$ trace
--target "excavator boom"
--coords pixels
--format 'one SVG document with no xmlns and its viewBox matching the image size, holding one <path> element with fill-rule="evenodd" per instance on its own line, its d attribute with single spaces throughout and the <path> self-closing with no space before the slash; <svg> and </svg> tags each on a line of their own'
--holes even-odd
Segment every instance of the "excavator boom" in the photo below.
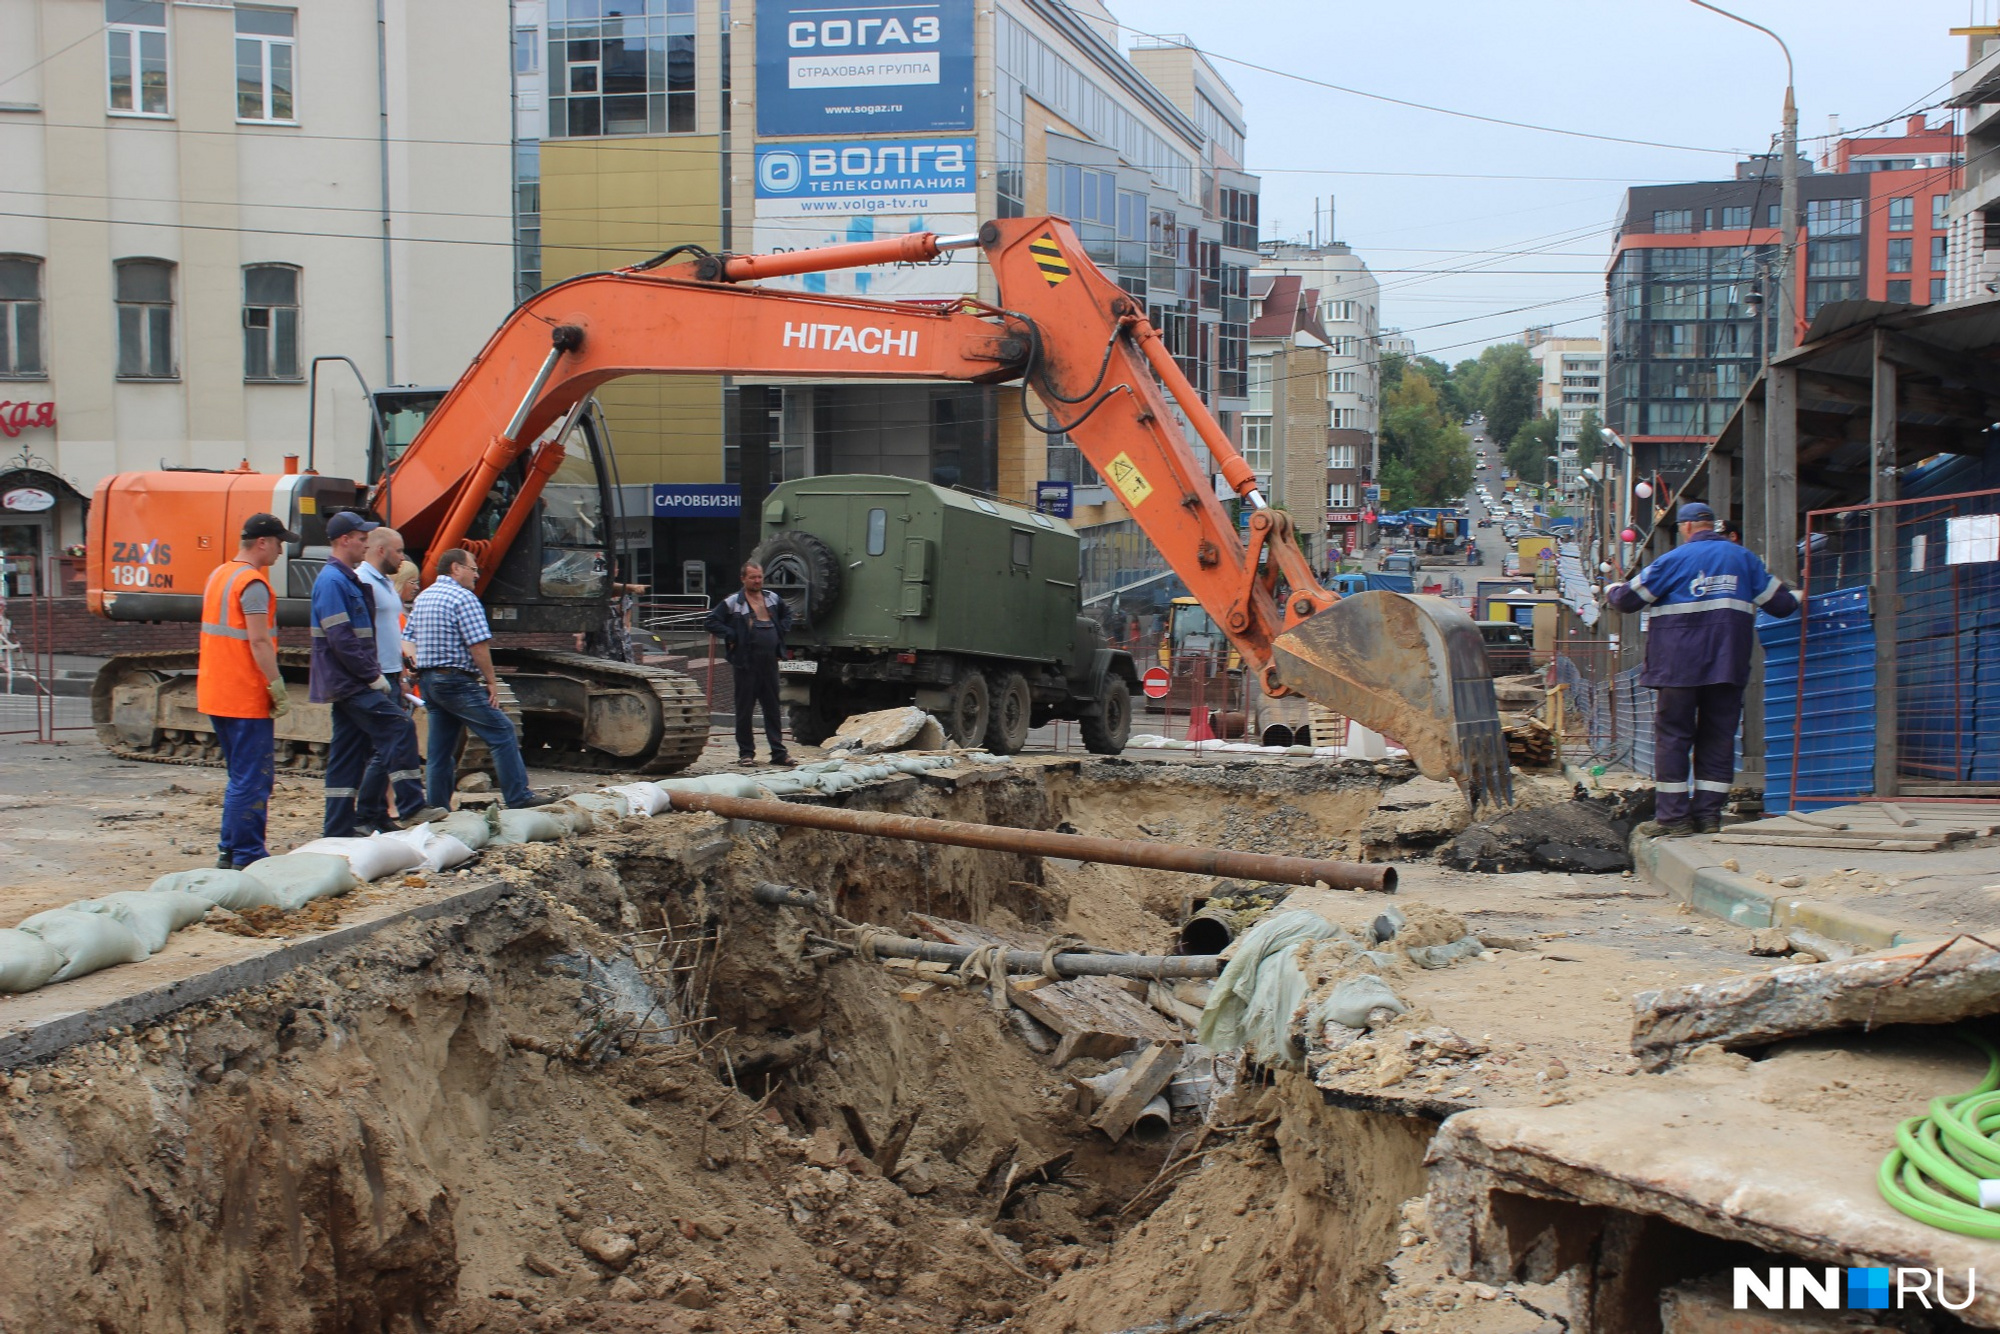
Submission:
<svg viewBox="0 0 2000 1334">
<path fill-rule="evenodd" d="M 1077 444 L 1273 695 L 1298 692 L 1403 742 L 1426 774 L 1463 783 L 1475 799 L 1511 799 L 1509 769 L 1483 644 L 1472 621 L 1445 600 L 1376 592 L 1343 600 L 1320 585 L 1301 553 L 1287 514 L 1267 507 L 1250 470 L 1209 412 L 1139 303 L 1093 264 L 1067 222 L 1049 217 L 988 221 L 974 238 L 926 234 L 777 255 L 717 256 L 686 246 L 632 269 L 579 277 L 538 292 L 503 324 L 370 498 L 432 562 L 448 547 L 505 552 L 561 459 L 561 434 L 533 445 L 606 380 L 634 373 L 700 373 L 1021 382 L 1028 422 Z M 891 261 L 918 262 L 976 244 L 997 276 L 1000 304 L 895 302 L 800 293 L 754 285 L 759 279 Z M 485 543 L 467 536 L 496 479 L 532 448 L 522 485 Z M 1253 512 L 1247 535 L 1239 535 L 1210 480 L 1216 472 Z M 1026 399 L 1029 387 L 1047 408 L 1043 419 Z"/>
</svg>

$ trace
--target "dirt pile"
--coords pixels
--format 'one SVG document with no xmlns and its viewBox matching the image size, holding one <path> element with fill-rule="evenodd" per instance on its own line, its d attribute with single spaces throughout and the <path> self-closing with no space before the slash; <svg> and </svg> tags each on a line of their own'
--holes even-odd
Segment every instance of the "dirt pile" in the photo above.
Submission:
<svg viewBox="0 0 2000 1334">
<path fill-rule="evenodd" d="M 1440 853 L 1440 861 L 1454 869 L 1483 872 L 1534 870 L 1599 873 L 1629 870 L 1633 865 L 1628 843 L 1636 821 L 1613 801 L 1580 797 L 1555 804 L 1521 807 L 1462 829 Z"/>
</svg>

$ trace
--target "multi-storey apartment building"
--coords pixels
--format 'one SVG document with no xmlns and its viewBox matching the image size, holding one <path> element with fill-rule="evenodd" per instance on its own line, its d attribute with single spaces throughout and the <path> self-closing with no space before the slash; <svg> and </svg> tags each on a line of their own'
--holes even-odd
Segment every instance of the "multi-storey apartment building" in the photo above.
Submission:
<svg viewBox="0 0 2000 1334">
<path fill-rule="evenodd" d="M 171 465 L 279 470 L 284 454 L 306 454 L 315 358 L 349 356 L 369 383 L 451 383 L 510 308 L 511 228 L 507 30 L 486 7 L 462 0 L 387 6 L 195 3 L 154 0 L 7 0 L 0 10 L 0 149 L 14 206 L 0 220 L 0 400 L 28 410 L 5 443 L 21 457 L 0 467 L 0 495 L 17 497 L 0 521 L 4 553 L 43 556 L 82 540 L 82 504 L 100 478 L 117 471 Z M 318 387 L 316 465 L 325 472 L 365 475 L 369 411 L 351 373 L 337 365 Z"/>
<path fill-rule="evenodd" d="M 1530 329 L 1523 337 L 1540 370 L 1539 412 L 1557 414 L 1559 443 L 1566 449 L 1575 448 L 1578 427 L 1585 413 L 1595 411 L 1601 420 L 1604 408 L 1603 379 L 1605 355 L 1602 340 L 1595 338 L 1553 337 L 1546 329 Z"/>
<path fill-rule="evenodd" d="M 1331 443 L 1336 431 L 1329 424 L 1329 378 L 1335 340 L 1322 322 L 1320 294 L 1296 274 L 1258 274 L 1251 279 L 1254 317 L 1250 325 L 1249 390 L 1248 411 L 1243 420 L 1242 450 L 1271 502 L 1290 512 L 1309 558 L 1321 563 L 1326 551 L 1347 549 L 1356 525 L 1322 526 L 1317 519 L 1333 485 L 1343 489 L 1332 493 L 1347 498 L 1358 493 L 1358 471 L 1346 447 Z M 1338 483 L 1328 484 L 1329 463 L 1339 450 L 1343 463 Z"/>
</svg>

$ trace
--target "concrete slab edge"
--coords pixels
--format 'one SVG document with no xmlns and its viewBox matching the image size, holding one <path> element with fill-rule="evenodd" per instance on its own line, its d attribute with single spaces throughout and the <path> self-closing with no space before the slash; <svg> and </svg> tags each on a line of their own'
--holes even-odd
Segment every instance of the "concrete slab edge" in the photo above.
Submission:
<svg viewBox="0 0 2000 1334">
<path fill-rule="evenodd" d="M 268 984 L 287 973 L 330 954 L 353 947 L 392 925 L 483 911 L 519 888 L 497 879 L 456 895 L 286 943 L 272 951 L 87 1009 L 56 1016 L 23 1031 L 0 1038 L 0 1072 L 44 1060 L 72 1046 L 99 1039 L 113 1028 L 151 1024 L 177 1011 L 237 991 Z"/>
<path fill-rule="evenodd" d="M 1707 861 L 1702 845 L 1687 840 L 1644 836 L 1634 832 L 1630 845 L 1636 868 L 1657 884 L 1698 911 L 1746 929 L 1796 926 L 1831 939 L 1870 950 L 1935 937 L 1938 932 L 1921 930 L 1847 905 L 1816 900 L 1769 888 L 1751 877 Z"/>
</svg>

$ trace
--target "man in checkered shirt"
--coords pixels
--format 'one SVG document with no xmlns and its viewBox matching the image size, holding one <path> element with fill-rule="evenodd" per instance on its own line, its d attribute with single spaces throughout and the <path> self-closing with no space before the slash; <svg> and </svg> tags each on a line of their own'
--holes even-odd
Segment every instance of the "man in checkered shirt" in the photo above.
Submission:
<svg viewBox="0 0 2000 1334">
<path fill-rule="evenodd" d="M 499 688 L 490 648 L 492 630 L 474 589 L 480 570 L 470 552 L 454 548 L 439 556 L 436 580 L 413 601 L 406 631 L 415 645 L 415 661 L 421 695 L 429 716 L 426 789 L 431 805 L 449 809 L 456 779 L 455 753 L 464 729 L 470 728 L 491 750 L 506 806 L 517 809 L 545 805 L 554 798 L 532 791 L 513 724 L 499 708 Z"/>
</svg>

